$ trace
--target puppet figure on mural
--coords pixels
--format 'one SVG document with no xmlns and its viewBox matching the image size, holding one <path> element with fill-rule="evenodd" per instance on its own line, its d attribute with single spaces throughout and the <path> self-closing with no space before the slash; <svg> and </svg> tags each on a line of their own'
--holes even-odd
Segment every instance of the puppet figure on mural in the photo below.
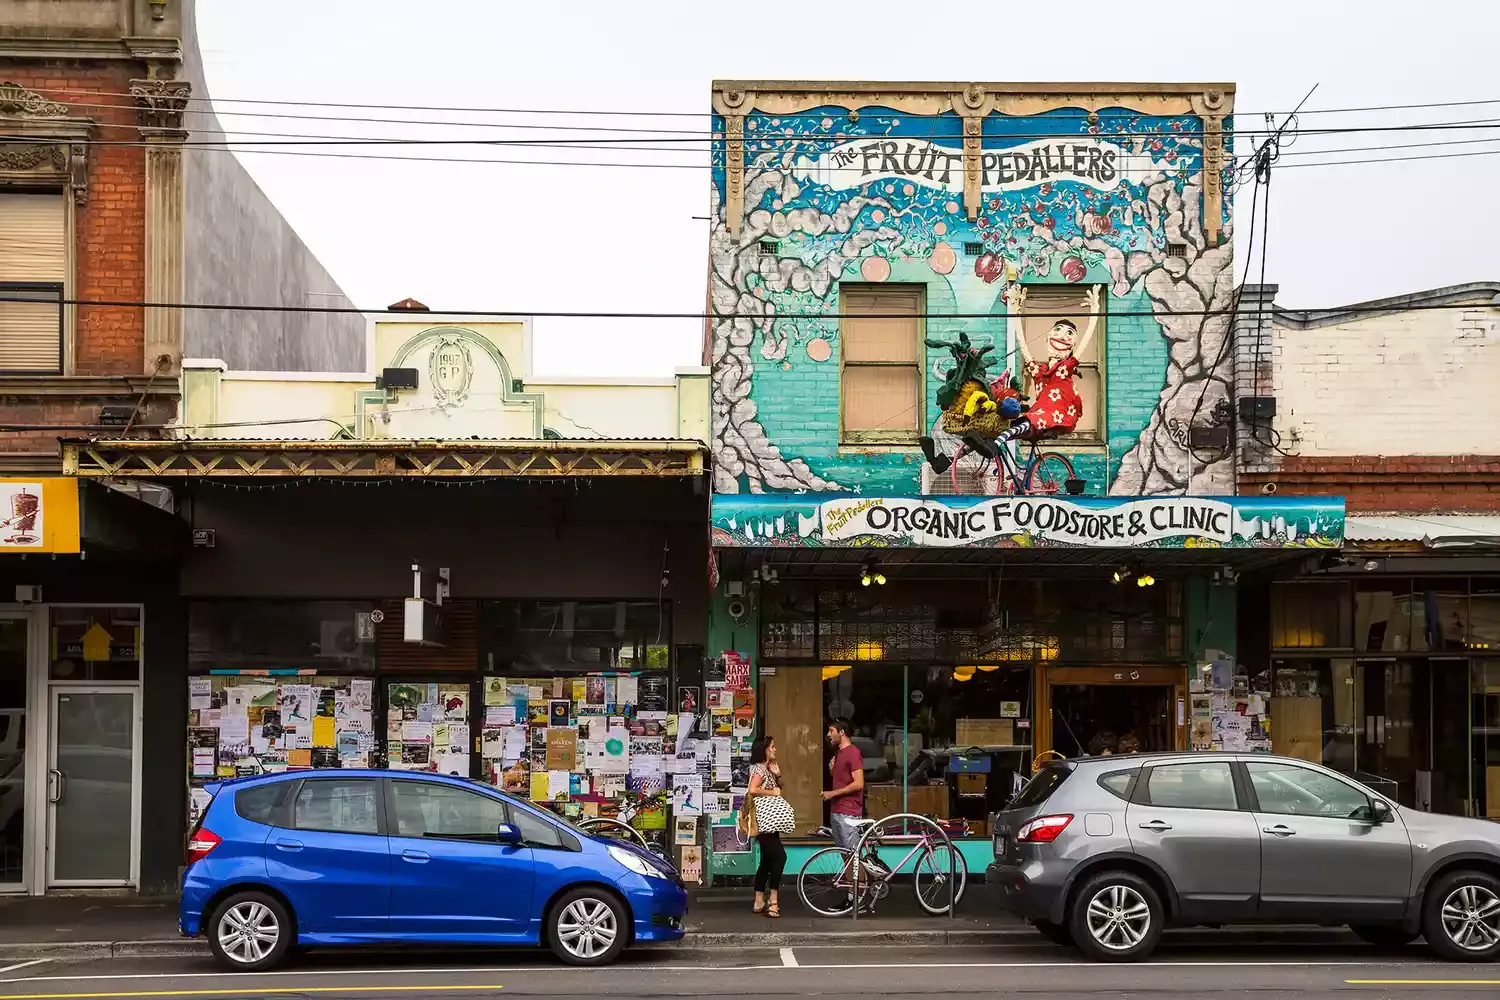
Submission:
<svg viewBox="0 0 1500 1000">
<path fill-rule="evenodd" d="M 1083 414 L 1083 403 L 1073 383 L 1078 367 L 1077 355 L 1087 350 L 1096 331 L 1100 292 L 1097 285 L 1088 292 L 1089 322 L 1081 337 L 1074 322 L 1060 318 L 1047 335 L 1048 357 L 1043 361 L 1033 357 L 1020 325 L 1026 290 L 1012 279 L 1006 294 L 1011 337 L 1018 347 L 1034 391 L 1032 401 L 1025 403 L 1008 369 L 997 379 L 989 381 L 987 356 L 992 347 L 975 348 L 962 332 L 955 341 L 925 341 L 930 348 L 948 348 L 956 362 L 936 395 L 942 414 L 930 435 L 919 442 L 932 469 L 941 475 L 951 467 L 954 458 L 963 447 L 991 459 L 1008 440 L 1035 440 L 1073 432 Z"/>
</svg>

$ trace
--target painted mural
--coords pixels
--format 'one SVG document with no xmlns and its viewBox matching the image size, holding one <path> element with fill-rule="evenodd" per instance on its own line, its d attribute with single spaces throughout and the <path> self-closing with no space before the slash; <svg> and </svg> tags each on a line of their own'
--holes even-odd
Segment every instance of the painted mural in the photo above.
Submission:
<svg viewBox="0 0 1500 1000">
<path fill-rule="evenodd" d="M 959 406 L 974 404 L 970 419 L 1003 407 L 1008 422 L 1016 407 L 999 375 L 1026 371 L 1081 407 L 1098 401 L 1070 399 L 1074 330 L 1044 358 L 1023 357 L 1009 312 L 1025 289 L 1045 284 L 1102 286 L 1105 387 L 1097 447 L 1080 447 L 1071 457 L 1091 496 L 1231 493 L 1232 471 L 1227 455 L 1188 450 L 1187 426 L 1225 422 L 1229 411 L 1228 316 L 1232 298 L 1230 216 L 1224 208 L 1221 239 L 1209 241 L 1201 223 L 1203 142 L 1200 118 L 1064 108 L 1024 117 L 990 113 L 981 120 L 981 207 L 972 222 L 964 208 L 963 121 L 956 113 L 909 116 L 887 108 L 829 106 L 782 116 L 754 114 L 744 118 L 743 215 L 737 236 L 727 220 L 724 143 L 716 143 L 712 215 L 711 282 L 715 492 L 840 491 L 893 496 L 920 492 L 922 449 L 839 447 L 840 282 L 921 284 L 927 308 L 921 425 L 943 461 L 943 441 L 952 439 L 960 338 L 987 362 Z M 1029 416 L 1047 418 L 1032 398 Z"/>
</svg>

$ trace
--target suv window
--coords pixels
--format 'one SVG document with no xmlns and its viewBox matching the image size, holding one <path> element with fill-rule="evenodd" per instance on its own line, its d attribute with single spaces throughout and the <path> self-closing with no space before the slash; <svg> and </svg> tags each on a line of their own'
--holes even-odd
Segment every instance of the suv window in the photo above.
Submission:
<svg viewBox="0 0 1500 1000">
<path fill-rule="evenodd" d="M 294 783 L 286 781 L 279 781 L 237 790 L 234 795 L 234 804 L 237 814 L 245 820 L 266 825 L 275 825 L 288 791 Z"/>
<path fill-rule="evenodd" d="M 1105 789 L 1120 798 L 1128 801 L 1135 781 L 1139 774 L 1138 768 L 1120 771 L 1110 772 L 1099 777 L 1098 784 Z"/>
<path fill-rule="evenodd" d="M 1235 810 L 1238 806 L 1230 762 L 1225 761 L 1205 761 L 1153 766 L 1147 780 L 1147 797 L 1150 804 L 1157 807 Z"/>
<path fill-rule="evenodd" d="M 1070 769 L 1062 766 L 1050 766 L 1044 768 L 1031 778 L 1007 808 L 1022 808 L 1038 805 L 1045 801 L 1072 773 Z"/>
<path fill-rule="evenodd" d="M 480 793 L 437 783 L 410 781 L 394 781 L 393 788 L 398 837 L 433 838 L 487 842 L 495 842 L 498 825 L 510 822 L 508 809 L 502 801 Z"/>
<path fill-rule="evenodd" d="M 317 779 L 303 781 L 293 803 L 291 827 L 298 830 L 356 834 L 378 834 L 377 812 L 378 808 L 377 783 L 372 779 Z"/>
<path fill-rule="evenodd" d="M 1281 815 L 1323 816 L 1345 818 L 1369 806 L 1370 798 L 1367 793 L 1353 785 L 1317 771 L 1293 765 L 1271 762 L 1247 762 L 1247 768 L 1260 812 Z"/>
</svg>

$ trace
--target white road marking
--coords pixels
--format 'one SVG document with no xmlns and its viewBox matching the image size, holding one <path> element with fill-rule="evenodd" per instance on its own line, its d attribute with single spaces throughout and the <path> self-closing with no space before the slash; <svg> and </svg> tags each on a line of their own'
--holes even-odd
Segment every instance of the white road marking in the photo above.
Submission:
<svg viewBox="0 0 1500 1000">
<path fill-rule="evenodd" d="M 645 963 L 599 967 L 519 966 L 398 969 L 292 969 L 253 973 L 215 972 L 167 972 L 96 975 L 43 976 L 0 979 L 0 983 L 63 981 L 178 980 L 257 978 L 289 976 L 364 976 L 368 977 L 510 973 L 582 974 L 599 973 L 614 975 L 629 973 L 739 971 L 788 969 L 786 964 L 658 965 Z M 934 969 L 1075 969 L 1115 975 L 1121 970 L 1116 964 L 1078 961 L 1046 961 L 1042 962 L 935 962 L 798 964 L 792 967 L 807 970 L 861 969 L 865 970 Z M 1327 968 L 1356 967 L 1368 969 L 1428 966 L 1450 968 L 1446 963 L 1426 961 L 1400 962 L 1336 961 L 1152 961 L 1131 963 L 1129 968 Z"/>
<path fill-rule="evenodd" d="M 0 968 L 0 973 L 12 972 L 17 970 L 42 964 L 52 961 L 51 959 L 38 959 L 29 961 L 17 963 Z"/>
<path fill-rule="evenodd" d="M 796 968 L 799 964 L 795 956 L 792 948 L 786 947 L 780 948 L 780 955 L 783 967 Z"/>
</svg>

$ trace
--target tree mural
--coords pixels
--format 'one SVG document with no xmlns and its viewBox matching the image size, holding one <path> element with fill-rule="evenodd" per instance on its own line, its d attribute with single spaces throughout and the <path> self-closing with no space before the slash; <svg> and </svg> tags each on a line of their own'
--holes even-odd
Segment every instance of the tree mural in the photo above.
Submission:
<svg viewBox="0 0 1500 1000">
<path fill-rule="evenodd" d="M 1114 296 L 1142 290 L 1151 303 L 1168 351 L 1161 389 L 1142 434 L 1121 458 L 1107 491 L 1117 494 L 1226 493 L 1232 488 L 1230 457 L 1188 450 L 1188 426 L 1227 420 L 1229 389 L 1227 345 L 1233 296 L 1229 229 L 1217 246 L 1206 246 L 1199 217 L 1202 191 L 1195 165 L 1201 146 L 1184 121 L 1155 119 L 1147 136 L 1138 116 L 1116 122 L 1116 135 L 1101 135 L 1145 165 L 1105 192 L 1081 185 L 1042 183 L 1029 190 L 986 195 L 985 210 L 972 225 L 959 214 L 950 194 L 920 183 L 867 183 L 840 189 L 813 182 L 798 164 L 807 148 L 798 137 L 767 144 L 761 153 L 746 156 L 744 182 L 746 213 L 739 237 L 730 237 L 718 185 L 714 185 L 711 254 L 714 486 L 716 493 L 860 489 L 820 474 L 804 458 L 785 456 L 767 431 L 752 391 L 757 363 L 782 362 L 799 323 L 785 312 L 835 312 L 838 283 L 852 267 L 875 257 L 929 260 L 932 271 L 955 284 L 1000 282 L 1010 265 L 1022 279 L 1057 274 L 1070 283 L 1084 280 L 1091 267 L 1105 267 Z M 956 239 L 982 241 L 972 276 L 954 272 Z M 796 251 L 765 255 L 759 240 L 796 240 Z M 1142 392 L 1150 389 L 1121 386 L 1117 391 Z"/>
</svg>

